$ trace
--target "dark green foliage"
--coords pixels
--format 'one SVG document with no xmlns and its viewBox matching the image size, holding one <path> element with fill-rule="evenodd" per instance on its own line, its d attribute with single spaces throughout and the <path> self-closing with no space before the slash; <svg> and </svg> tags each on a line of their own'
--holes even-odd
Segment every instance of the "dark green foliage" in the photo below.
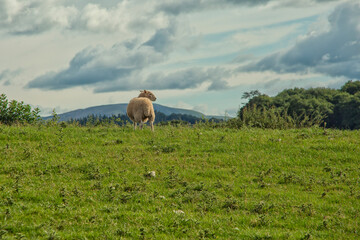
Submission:
<svg viewBox="0 0 360 240">
<path fill-rule="evenodd" d="M 319 126 L 322 121 L 322 116 L 317 114 L 306 115 L 306 112 L 299 115 L 295 114 L 289 115 L 287 109 L 277 108 L 271 106 L 268 108 L 261 106 L 253 105 L 248 108 L 244 107 L 239 113 L 239 119 L 243 126 L 260 128 L 281 129 L 301 128 L 315 126 Z"/>
<path fill-rule="evenodd" d="M 341 91 L 349 93 L 349 94 L 354 95 L 359 92 L 360 92 L 360 81 L 348 81 L 343 87 L 342 85 Z"/>
<path fill-rule="evenodd" d="M 260 96 L 261 94 L 258 90 L 254 90 L 249 92 L 244 92 L 242 98 L 243 99 L 250 99 L 256 96 Z"/>
<path fill-rule="evenodd" d="M 344 129 L 360 129 L 360 81 L 349 81 L 339 90 L 324 88 L 313 88 L 309 89 L 297 88 L 284 90 L 277 95 L 272 97 L 262 94 L 252 97 L 246 105 L 239 110 L 238 117 L 245 125 L 249 126 L 267 128 L 286 128 L 316 126 L 324 124 L 328 127 Z"/>
<path fill-rule="evenodd" d="M 39 115 L 40 109 L 36 108 L 32 110 L 30 105 L 24 104 L 24 102 L 19 102 L 15 100 L 9 101 L 8 100 L 5 94 L 1 94 L 0 97 L 0 123 L 6 124 L 10 125 L 16 123 L 22 123 L 20 124 L 27 123 L 33 123 L 39 120 L 40 116 Z"/>
<path fill-rule="evenodd" d="M 332 123 L 330 120 L 331 126 L 332 126 L 340 128 L 353 129 L 360 129 L 360 93 L 354 94 L 356 95 L 351 95 L 344 93 L 342 94 L 336 95 L 338 103 L 334 106 L 334 112 L 332 116 L 331 117 Z"/>
<path fill-rule="evenodd" d="M 121 126 L 125 125 L 132 121 L 126 115 L 118 114 L 117 116 L 113 115 L 114 116 L 99 115 L 101 116 L 94 115 L 90 115 L 86 117 L 74 120 L 67 121 L 69 123 L 77 123 L 82 126 L 92 126 L 107 125 L 111 125 L 115 124 Z M 176 114 L 174 113 L 170 115 L 165 115 L 164 113 L 155 111 L 155 124 L 166 125 L 173 125 L 177 126 L 179 125 L 194 124 L 198 122 L 203 122 L 207 121 L 216 122 L 220 122 L 223 120 L 213 118 L 213 119 L 208 120 L 190 115 L 184 114 Z"/>
<path fill-rule="evenodd" d="M 178 123 L 180 124 L 186 122 L 191 124 L 195 124 L 196 122 L 203 121 L 204 119 L 189 115 L 185 114 L 176 114 L 174 113 L 170 115 L 166 115 L 160 112 L 155 111 L 156 118 L 155 119 L 155 123 L 160 123 L 171 122 L 174 124 Z"/>
</svg>

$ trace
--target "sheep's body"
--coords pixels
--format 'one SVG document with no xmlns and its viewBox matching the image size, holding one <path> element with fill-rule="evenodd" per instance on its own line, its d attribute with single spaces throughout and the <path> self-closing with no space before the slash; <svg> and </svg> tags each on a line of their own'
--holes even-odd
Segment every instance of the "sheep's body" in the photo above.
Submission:
<svg viewBox="0 0 360 240">
<path fill-rule="evenodd" d="M 146 90 L 142 91 L 138 97 L 131 99 L 127 107 L 127 113 L 128 117 L 132 120 L 134 127 L 135 130 L 138 122 L 140 125 L 141 130 L 143 126 L 143 123 L 145 123 L 149 121 L 151 128 L 152 132 L 154 129 L 153 123 L 155 119 L 155 115 L 152 102 L 150 101 L 155 101 L 156 99 L 155 95 L 149 91 Z"/>
<path fill-rule="evenodd" d="M 147 122 L 148 121 L 149 121 L 153 129 L 152 123 L 154 122 L 155 118 L 155 114 L 153 108 L 152 102 L 147 98 L 143 97 L 136 97 L 138 98 L 133 98 L 129 103 L 127 109 L 127 113 L 128 117 L 132 120 L 134 124 L 134 128 L 136 128 L 136 124 L 140 122 L 140 128 L 142 128 L 142 124 Z"/>
</svg>

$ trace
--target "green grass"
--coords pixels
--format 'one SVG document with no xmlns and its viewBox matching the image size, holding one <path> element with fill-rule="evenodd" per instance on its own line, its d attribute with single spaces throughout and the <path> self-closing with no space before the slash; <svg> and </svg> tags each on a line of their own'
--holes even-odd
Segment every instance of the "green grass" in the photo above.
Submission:
<svg viewBox="0 0 360 240">
<path fill-rule="evenodd" d="M 0 239 L 213 239 L 359 239 L 360 213 L 360 131 L 325 130 L 317 128 L 295 130 L 227 129 L 214 129 L 200 126 L 190 127 L 174 127 L 170 126 L 156 127 L 153 134 L 149 129 L 134 131 L 129 127 L 60 127 L 32 126 L 12 127 L 0 125 Z M 156 177 L 148 176 L 149 171 L 155 171 Z"/>
</svg>

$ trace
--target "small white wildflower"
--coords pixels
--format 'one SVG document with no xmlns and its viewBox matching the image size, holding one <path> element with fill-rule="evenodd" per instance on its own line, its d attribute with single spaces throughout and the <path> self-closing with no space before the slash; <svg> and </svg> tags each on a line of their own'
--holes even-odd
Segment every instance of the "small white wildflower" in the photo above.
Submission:
<svg viewBox="0 0 360 240">
<path fill-rule="evenodd" d="M 156 175 L 155 171 L 150 171 L 147 173 L 143 175 L 146 177 L 151 178 L 155 178 L 156 176 Z"/>
<path fill-rule="evenodd" d="M 147 174 L 151 177 L 155 177 L 156 175 L 155 171 L 151 171 Z"/>
<path fill-rule="evenodd" d="M 180 215 L 185 214 L 185 212 L 181 210 L 173 210 L 174 213 Z"/>
</svg>

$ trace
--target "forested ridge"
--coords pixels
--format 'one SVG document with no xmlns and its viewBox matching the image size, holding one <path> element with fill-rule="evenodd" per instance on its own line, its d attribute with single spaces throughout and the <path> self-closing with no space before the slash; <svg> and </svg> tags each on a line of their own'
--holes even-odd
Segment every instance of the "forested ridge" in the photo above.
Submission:
<svg viewBox="0 0 360 240">
<path fill-rule="evenodd" d="M 111 124 L 124 125 L 128 122 L 131 122 L 127 115 L 119 114 L 117 115 L 108 116 L 104 115 L 91 115 L 79 119 L 75 119 L 68 121 L 71 123 L 76 122 L 83 126 L 86 125 L 95 125 L 107 123 Z M 165 114 L 161 112 L 155 111 L 155 124 L 165 124 L 169 122 L 173 124 L 194 124 L 200 121 L 205 121 L 205 119 L 190 115 L 186 114 L 179 114 L 173 113 L 169 115 L 165 115 Z M 215 119 L 210 119 L 210 121 L 215 121 L 217 122 L 221 120 Z"/>
</svg>

